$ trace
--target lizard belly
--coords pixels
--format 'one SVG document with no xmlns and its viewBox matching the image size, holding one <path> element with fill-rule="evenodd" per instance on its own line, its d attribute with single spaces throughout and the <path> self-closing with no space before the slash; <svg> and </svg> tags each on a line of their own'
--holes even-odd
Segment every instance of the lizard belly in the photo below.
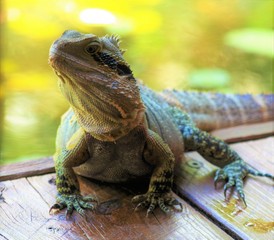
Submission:
<svg viewBox="0 0 274 240">
<path fill-rule="evenodd" d="M 143 156 L 143 151 L 145 143 L 145 138 L 143 133 L 137 129 L 133 129 L 129 134 L 125 136 L 115 142 L 106 142 L 98 140 L 92 137 L 88 138 L 89 151 L 91 156 L 86 162 L 78 167 L 74 168 L 74 171 L 79 175 L 98 180 L 108 182 L 124 182 L 129 180 L 134 179 L 148 175 L 152 173 L 153 166 L 144 161 Z"/>
</svg>

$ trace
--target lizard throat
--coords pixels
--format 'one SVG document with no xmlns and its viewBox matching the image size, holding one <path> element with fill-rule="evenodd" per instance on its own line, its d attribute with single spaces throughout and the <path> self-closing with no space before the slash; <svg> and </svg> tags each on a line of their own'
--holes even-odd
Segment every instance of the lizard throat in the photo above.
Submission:
<svg viewBox="0 0 274 240">
<path fill-rule="evenodd" d="M 56 73 L 59 78 L 59 86 L 61 91 L 69 102 L 79 124 L 86 132 L 91 134 L 95 138 L 102 141 L 114 141 L 126 135 L 133 129 L 143 122 L 145 108 L 139 96 L 139 90 L 137 86 L 135 89 L 129 89 L 133 92 L 123 92 L 119 89 L 103 89 L 107 86 L 101 86 L 100 84 L 96 84 L 92 81 L 88 81 L 89 84 L 83 85 L 83 81 L 77 81 L 75 76 L 71 76 L 61 72 Z M 108 79 L 112 81 L 114 79 Z"/>
<path fill-rule="evenodd" d="M 86 112 L 81 112 L 76 109 L 72 107 L 75 114 L 77 120 L 80 125 L 84 130 L 95 138 L 101 141 L 109 141 L 113 142 L 126 135 L 132 130 L 142 123 L 144 120 L 144 110 L 139 110 L 134 113 L 134 117 L 125 119 L 120 119 L 120 121 L 114 121 L 102 115 L 100 119 L 100 115 L 95 115 L 86 114 Z"/>
</svg>

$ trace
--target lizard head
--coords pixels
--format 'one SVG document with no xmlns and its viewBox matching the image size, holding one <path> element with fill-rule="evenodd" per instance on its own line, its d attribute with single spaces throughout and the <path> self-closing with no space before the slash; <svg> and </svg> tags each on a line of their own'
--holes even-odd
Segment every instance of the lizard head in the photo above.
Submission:
<svg viewBox="0 0 274 240">
<path fill-rule="evenodd" d="M 64 32 L 62 36 L 53 43 L 50 49 L 49 58 L 49 63 L 53 68 L 59 79 L 58 83 L 62 93 L 69 102 L 81 127 L 99 140 L 112 141 L 125 135 L 143 120 L 144 108 L 141 98 L 137 82 L 132 73 L 129 66 L 123 58 L 123 52 L 119 47 L 119 38 L 111 36 L 98 37 L 92 34 L 82 34 L 76 31 L 70 30 Z"/>
</svg>

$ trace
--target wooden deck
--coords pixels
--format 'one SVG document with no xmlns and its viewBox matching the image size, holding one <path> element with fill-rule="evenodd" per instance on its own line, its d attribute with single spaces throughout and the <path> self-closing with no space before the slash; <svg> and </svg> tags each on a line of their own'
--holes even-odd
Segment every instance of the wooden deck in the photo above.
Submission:
<svg viewBox="0 0 274 240">
<path fill-rule="evenodd" d="M 213 179 L 215 167 L 207 162 L 197 152 L 188 152 L 186 156 L 186 160 L 176 167 L 176 178 L 174 191 L 183 205 L 183 211 L 166 215 L 157 209 L 154 213 L 146 217 L 145 210 L 134 211 L 134 206 L 131 202 L 131 198 L 137 193 L 144 190 L 139 186 L 130 186 L 98 183 L 79 177 L 82 194 L 93 194 L 99 199 L 100 203 L 96 212 L 88 212 L 85 218 L 75 213 L 69 221 L 65 220 L 64 212 L 54 215 L 48 215 L 49 208 L 55 201 L 56 187 L 54 183 L 53 162 L 51 158 L 42 159 L 25 163 L 19 163 L 0 167 L 0 209 L 0 239 L 18 240 L 25 239 L 150 239 L 265 239 L 274 240 L 274 194 L 273 181 L 263 178 L 248 177 L 245 182 L 245 191 L 248 207 L 244 208 L 233 193 L 230 201 L 225 203 L 222 189 L 214 189 Z M 235 142 L 230 145 L 251 165 L 261 170 L 274 174 L 274 151 L 273 122 L 259 124 L 215 131 L 213 134 L 230 142 Z"/>
</svg>

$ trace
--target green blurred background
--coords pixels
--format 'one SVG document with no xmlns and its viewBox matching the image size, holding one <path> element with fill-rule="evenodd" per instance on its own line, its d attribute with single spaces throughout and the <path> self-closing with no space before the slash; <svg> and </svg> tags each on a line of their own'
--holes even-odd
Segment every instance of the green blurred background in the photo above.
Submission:
<svg viewBox="0 0 274 240">
<path fill-rule="evenodd" d="M 272 77 L 273 55 L 273 0 L 267 0 L 115 0 L 95 0 L 91 1 L 85 0 L 42 0 L 1 0 L 1 81 L 0 106 L 1 162 L 5 163 L 48 156 L 54 154 L 55 136 L 61 114 L 69 107 L 57 89 L 56 78 L 47 61 L 49 48 L 52 42 L 61 35 L 65 29 L 74 29 L 84 32 L 90 32 L 97 35 L 112 34 L 120 35 L 123 41 L 122 48 L 127 49 L 125 57 L 131 65 L 136 77 L 141 78 L 147 85 L 156 90 L 167 88 L 190 89 L 210 91 L 249 93 L 273 92 Z"/>
</svg>

